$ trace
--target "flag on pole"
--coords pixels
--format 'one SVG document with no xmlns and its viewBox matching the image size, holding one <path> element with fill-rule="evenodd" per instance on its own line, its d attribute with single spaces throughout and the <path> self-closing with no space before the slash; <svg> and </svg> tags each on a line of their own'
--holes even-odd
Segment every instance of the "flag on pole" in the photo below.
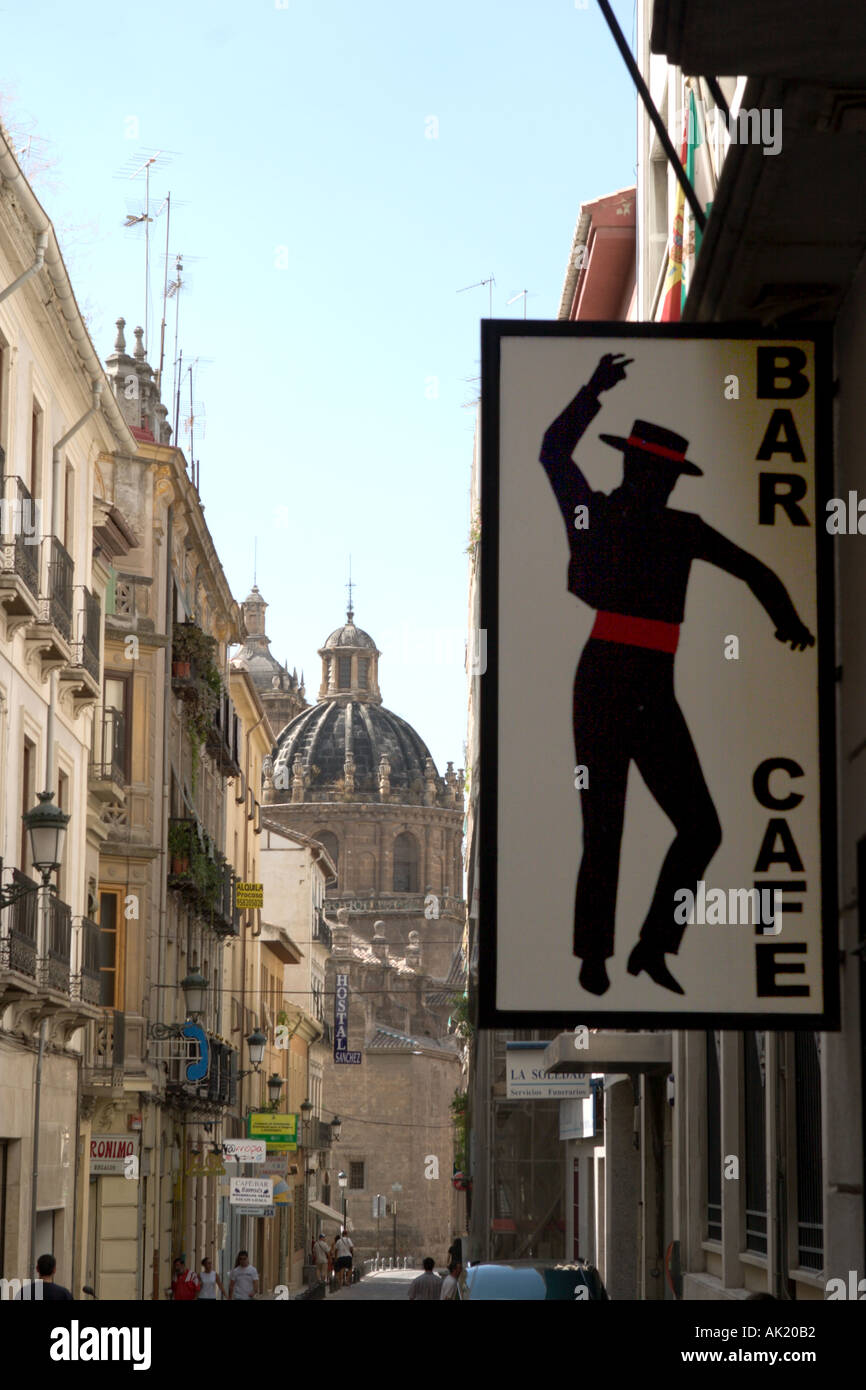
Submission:
<svg viewBox="0 0 866 1390">
<path fill-rule="evenodd" d="M 685 198 L 682 186 L 677 181 L 674 218 L 668 248 L 668 266 L 662 291 L 661 306 L 656 320 L 663 322 L 678 322 L 681 318 L 682 301 L 684 208 Z M 685 167 L 687 158 L 688 140 L 689 106 L 686 102 L 683 113 L 683 128 L 681 146 L 681 163 Z"/>
<path fill-rule="evenodd" d="M 707 110 L 698 79 L 689 77 L 685 84 L 686 105 L 688 116 L 688 145 L 686 159 L 686 173 L 703 211 L 708 215 L 711 208 L 717 184 L 717 180 L 707 136 Z M 694 276 L 695 263 L 700 250 L 702 234 L 691 207 L 685 209 L 685 225 L 682 264 L 682 307 Z"/>
</svg>

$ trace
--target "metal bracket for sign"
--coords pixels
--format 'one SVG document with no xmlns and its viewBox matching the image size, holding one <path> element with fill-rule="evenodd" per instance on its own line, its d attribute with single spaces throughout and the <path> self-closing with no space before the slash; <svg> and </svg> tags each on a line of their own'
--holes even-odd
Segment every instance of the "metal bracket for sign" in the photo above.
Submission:
<svg viewBox="0 0 866 1390">
<path fill-rule="evenodd" d="M 607 0 L 598 0 L 599 6 L 639 93 L 670 165 L 682 189 L 702 233 L 706 227 L 706 215 L 687 176 L 649 91 L 609 4 Z"/>
</svg>

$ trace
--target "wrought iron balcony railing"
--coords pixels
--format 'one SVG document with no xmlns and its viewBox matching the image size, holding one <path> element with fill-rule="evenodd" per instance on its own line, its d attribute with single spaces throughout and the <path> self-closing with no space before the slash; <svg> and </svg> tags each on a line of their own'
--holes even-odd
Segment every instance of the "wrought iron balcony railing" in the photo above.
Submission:
<svg viewBox="0 0 866 1390">
<path fill-rule="evenodd" d="M 18 899 L 0 913 L 0 969 L 11 970 L 35 980 L 37 972 L 37 951 L 38 895 L 36 891 L 31 891 Z M 26 875 L 15 868 L 11 876 L 13 887 L 36 890 L 38 885 Z"/>
<path fill-rule="evenodd" d="M 20 477 L 4 474 L 0 491 L 0 571 L 17 574 L 35 599 L 39 597 L 39 559 L 41 536 L 40 510 Z"/>
<path fill-rule="evenodd" d="M 100 929 L 97 923 L 86 917 L 82 917 L 80 927 L 81 932 L 80 955 L 80 971 L 76 981 L 78 996 L 82 1002 L 98 1005 L 102 1002 L 102 974 L 100 970 Z"/>
<path fill-rule="evenodd" d="M 41 963 L 42 986 L 68 995 L 70 989 L 72 916 L 70 906 L 52 895 L 45 895 L 45 947 Z"/>
<path fill-rule="evenodd" d="M 84 589 L 84 623 L 80 654 L 80 663 L 95 681 L 99 681 L 100 658 L 101 604 L 98 596 Z"/>
<path fill-rule="evenodd" d="M 323 908 L 317 907 L 314 909 L 313 926 L 313 940 L 322 942 L 329 950 L 332 945 L 332 936 L 331 929 L 324 917 Z"/>
<path fill-rule="evenodd" d="M 57 537 L 47 538 L 48 552 L 48 613 L 49 619 L 68 643 L 72 632 L 73 586 L 74 565 L 71 557 Z"/>
</svg>

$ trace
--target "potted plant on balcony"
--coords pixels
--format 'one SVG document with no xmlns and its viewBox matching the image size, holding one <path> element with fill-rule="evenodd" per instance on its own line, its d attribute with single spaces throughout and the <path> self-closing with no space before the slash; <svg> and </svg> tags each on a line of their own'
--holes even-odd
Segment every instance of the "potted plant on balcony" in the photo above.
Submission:
<svg viewBox="0 0 866 1390">
<path fill-rule="evenodd" d="M 187 831 L 187 827 L 176 822 L 169 825 L 168 844 L 172 875 L 180 876 L 188 874 L 190 866 L 189 847 L 189 837 Z"/>
</svg>

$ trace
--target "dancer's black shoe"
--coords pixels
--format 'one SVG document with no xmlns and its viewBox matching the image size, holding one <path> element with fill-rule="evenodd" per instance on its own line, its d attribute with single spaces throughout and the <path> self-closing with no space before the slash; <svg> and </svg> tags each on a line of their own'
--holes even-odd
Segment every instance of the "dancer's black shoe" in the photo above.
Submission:
<svg viewBox="0 0 866 1390">
<path fill-rule="evenodd" d="M 579 983 L 587 991 L 597 995 L 605 993 L 610 988 L 610 982 L 607 973 L 604 959 L 585 959 L 582 964 L 579 976 Z"/>
<path fill-rule="evenodd" d="M 657 984 L 675 993 L 682 995 L 686 993 L 666 966 L 663 952 L 648 946 L 640 941 L 631 952 L 627 965 L 628 974 L 637 975 L 643 971 Z"/>
</svg>

